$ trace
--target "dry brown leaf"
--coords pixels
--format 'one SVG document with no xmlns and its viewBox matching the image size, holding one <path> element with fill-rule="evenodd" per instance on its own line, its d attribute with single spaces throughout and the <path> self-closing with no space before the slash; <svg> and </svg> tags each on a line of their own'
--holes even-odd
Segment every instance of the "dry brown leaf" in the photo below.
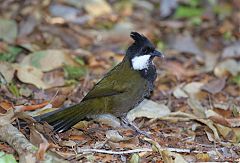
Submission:
<svg viewBox="0 0 240 163">
<path fill-rule="evenodd" d="M 181 54 L 181 52 L 186 53 L 190 53 L 195 55 L 197 60 L 201 62 L 203 62 L 204 58 L 204 53 L 200 50 L 195 42 L 193 37 L 188 33 L 183 34 L 185 35 L 178 35 L 174 38 L 170 44 L 171 47 L 176 50 L 180 52 Z"/>
<path fill-rule="evenodd" d="M 107 139 L 113 142 L 118 142 L 126 140 L 129 140 L 129 138 L 125 139 L 127 138 L 124 138 L 124 136 L 120 135 L 118 131 L 116 130 L 108 130 L 106 133 L 106 135 Z"/>
<path fill-rule="evenodd" d="M 121 123 L 120 123 L 119 119 L 111 114 L 100 114 L 102 115 L 98 115 L 93 117 L 94 118 L 94 122 L 95 121 L 102 124 L 110 126 L 114 128 L 116 128 L 121 127 Z"/>
<path fill-rule="evenodd" d="M 232 76 L 236 76 L 240 71 L 240 62 L 235 61 L 237 60 L 232 59 L 228 59 L 223 61 L 219 63 L 218 63 L 214 69 L 214 74 L 218 77 L 223 77 L 228 75 L 229 74 L 234 75 Z"/>
<path fill-rule="evenodd" d="M 190 97 L 187 101 L 188 104 L 193 111 L 193 112 L 197 117 L 204 118 L 206 117 L 205 113 L 206 109 L 207 108 L 205 108 L 201 105 L 200 101 L 199 101 L 196 99 L 192 97 Z"/>
<path fill-rule="evenodd" d="M 226 79 L 224 76 L 224 78 L 213 80 L 208 83 L 204 84 L 201 88 L 203 90 L 208 92 L 212 94 L 215 94 L 221 92 L 224 88 L 226 84 Z"/>
<path fill-rule="evenodd" d="M 44 72 L 53 70 L 62 66 L 65 64 L 67 65 L 71 65 L 76 66 L 77 64 L 73 59 L 69 53 L 65 50 L 61 50 L 51 49 L 53 50 L 48 50 L 38 51 L 30 54 L 25 57 L 20 64 L 21 65 L 27 66 L 31 66 L 35 67 Z"/>
<path fill-rule="evenodd" d="M 191 96 L 193 95 L 193 96 L 201 91 L 201 88 L 204 84 L 200 82 L 192 82 L 187 84 L 183 87 L 183 89 L 184 91 Z"/>
<path fill-rule="evenodd" d="M 183 85 L 182 84 L 178 86 L 174 89 L 173 94 L 176 98 L 186 98 L 189 96 L 184 92 L 183 87 Z"/>
<path fill-rule="evenodd" d="M 20 112 L 23 111 L 30 111 L 42 108 L 45 106 L 49 104 L 49 102 L 47 101 L 44 102 L 39 104 L 33 105 L 27 105 L 29 106 L 23 105 L 19 106 L 15 106 L 15 109 Z"/>
<path fill-rule="evenodd" d="M 84 135 L 70 135 L 69 138 L 70 140 L 81 141 L 79 142 L 86 140 L 86 136 Z"/>
<path fill-rule="evenodd" d="M 5 101 L 1 101 L 0 104 L 0 114 L 5 114 L 8 110 L 12 109 L 13 106 L 12 103 L 8 102 L 10 101 L 3 100 Z"/>
<path fill-rule="evenodd" d="M 135 118 L 140 117 L 155 118 L 159 118 L 168 115 L 170 113 L 170 109 L 165 105 L 163 104 L 159 104 L 150 100 L 145 99 L 144 101 L 143 101 L 136 107 L 130 111 L 129 111 L 127 115 L 127 119 L 130 121 L 133 121 Z"/>
<path fill-rule="evenodd" d="M 86 1 L 86 3 L 84 5 L 85 10 L 91 15 L 94 16 L 100 16 L 106 14 L 110 14 L 112 11 L 111 6 L 104 0 L 88 0 L 90 1 Z"/>
<path fill-rule="evenodd" d="M 222 58 L 240 58 L 240 41 L 236 42 L 229 46 L 225 47 L 222 54 Z"/>
<path fill-rule="evenodd" d="M 206 162 L 210 161 L 211 158 L 210 157 L 208 153 L 200 153 L 196 155 L 197 160 L 200 161 Z"/>
<path fill-rule="evenodd" d="M 174 152 L 171 152 L 167 150 L 164 150 L 160 152 L 163 159 L 164 163 L 187 163 L 186 160 L 182 157 L 183 156 L 179 154 Z"/>
<path fill-rule="evenodd" d="M 49 88 L 49 84 L 48 86 L 42 79 L 43 77 L 43 72 L 40 70 L 36 68 L 31 66 L 15 65 L 15 66 L 17 70 L 17 75 L 18 79 L 24 83 L 32 84 L 39 88 L 40 88 L 44 89 Z"/>
<path fill-rule="evenodd" d="M 240 139 L 240 128 L 230 128 L 219 124 L 215 124 L 217 128 L 219 133 L 222 135 L 225 140 L 231 142 L 235 143 L 239 143 Z"/>
<path fill-rule="evenodd" d="M 186 69 L 181 63 L 174 61 L 166 61 L 164 64 L 164 69 L 168 70 L 169 72 L 177 77 L 177 79 L 181 80 L 183 78 L 187 76 L 188 77 L 190 77 L 196 74 L 196 72 L 190 69 Z"/>
<path fill-rule="evenodd" d="M 216 123 L 226 126 L 231 127 L 240 127 L 240 119 L 239 117 L 235 118 L 226 118 L 220 115 L 212 110 L 207 110 L 205 113 L 207 117 Z"/>
<path fill-rule="evenodd" d="M 8 83 L 11 82 L 14 76 L 15 70 L 14 66 L 11 66 L 13 65 L 7 62 L 0 61 L 0 72 L 4 77 Z"/>
</svg>

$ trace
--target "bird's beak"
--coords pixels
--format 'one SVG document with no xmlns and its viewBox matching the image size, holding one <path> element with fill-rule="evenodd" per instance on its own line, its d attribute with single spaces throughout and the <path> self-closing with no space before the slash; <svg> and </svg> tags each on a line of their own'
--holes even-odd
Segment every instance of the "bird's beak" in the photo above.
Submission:
<svg viewBox="0 0 240 163">
<path fill-rule="evenodd" d="M 164 58 L 164 54 L 156 50 L 154 50 L 151 54 L 151 56 L 156 57 Z"/>
</svg>

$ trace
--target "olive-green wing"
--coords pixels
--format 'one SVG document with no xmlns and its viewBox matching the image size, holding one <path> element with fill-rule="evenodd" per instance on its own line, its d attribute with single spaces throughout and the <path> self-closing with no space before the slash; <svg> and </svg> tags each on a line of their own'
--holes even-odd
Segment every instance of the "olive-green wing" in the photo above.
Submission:
<svg viewBox="0 0 240 163">
<path fill-rule="evenodd" d="M 100 80 L 93 88 L 93 89 L 89 91 L 87 95 L 86 95 L 82 101 L 88 100 L 90 99 L 104 97 L 111 96 L 123 93 L 126 91 L 125 86 L 124 84 L 118 82 L 122 81 L 120 80 L 119 79 L 119 74 L 121 74 L 122 68 L 121 64 L 119 64 L 113 69 L 105 75 L 105 77 Z"/>
</svg>

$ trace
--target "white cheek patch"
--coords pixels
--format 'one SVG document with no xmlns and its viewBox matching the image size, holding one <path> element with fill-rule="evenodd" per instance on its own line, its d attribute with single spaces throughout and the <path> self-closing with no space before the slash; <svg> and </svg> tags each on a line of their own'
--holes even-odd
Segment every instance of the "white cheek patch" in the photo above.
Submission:
<svg viewBox="0 0 240 163">
<path fill-rule="evenodd" d="M 134 70 L 140 70 L 147 69 L 149 64 L 149 60 L 151 56 L 152 55 L 144 55 L 142 56 L 138 56 L 134 57 L 131 61 L 132 61 L 132 66 Z"/>
</svg>

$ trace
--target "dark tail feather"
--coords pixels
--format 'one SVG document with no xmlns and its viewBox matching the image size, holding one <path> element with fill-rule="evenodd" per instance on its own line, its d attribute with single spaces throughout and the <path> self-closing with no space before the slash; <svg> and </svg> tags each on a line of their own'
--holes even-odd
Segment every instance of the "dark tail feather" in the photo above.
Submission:
<svg viewBox="0 0 240 163">
<path fill-rule="evenodd" d="M 54 127 L 54 131 L 58 132 L 62 132 L 67 130 L 69 129 L 81 120 L 85 118 L 86 116 L 90 114 L 92 109 L 90 109 L 86 107 L 82 104 L 79 104 L 66 108 L 59 109 L 55 111 L 51 112 L 35 117 L 36 121 L 41 122 L 46 122 L 52 126 Z"/>
</svg>

